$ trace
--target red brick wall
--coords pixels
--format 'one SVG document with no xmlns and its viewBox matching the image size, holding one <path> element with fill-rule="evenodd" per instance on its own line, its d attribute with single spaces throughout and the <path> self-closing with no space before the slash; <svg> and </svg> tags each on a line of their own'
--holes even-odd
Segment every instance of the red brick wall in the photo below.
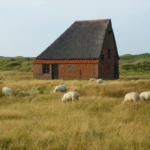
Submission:
<svg viewBox="0 0 150 150">
<path fill-rule="evenodd" d="M 59 78 L 62 79 L 84 79 L 97 78 L 98 76 L 98 64 L 63 64 L 59 64 Z M 73 65 L 74 67 L 74 69 L 68 69 L 68 67 L 69 65 Z"/>
<path fill-rule="evenodd" d="M 51 79 L 51 74 L 43 74 L 42 65 L 43 64 L 33 64 L 33 78 L 47 79 Z M 51 64 L 50 66 L 50 73 L 51 71 Z"/>
<path fill-rule="evenodd" d="M 115 59 L 115 56 L 117 56 L 116 51 L 117 50 L 110 49 L 110 58 L 108 58 L 108 49 L 104 49 L 103 48 L 102 53 L 104 56 L 103 60 L 101 57 L 98 64 L 94 63 L 90 64 L 89 63 L 83 64 L 58 64 L 58 78 L 61 79 L 86 79 L 95 78 L 110 79 L 114 79 L 114 64 L 117 63 L 118 63 L 118 59 Z M 42 64 L 33 64 L 33 78 L 50 79 L 52 79 L 52 64 L 50 64 L 50 73 L 48 74 L 43 74 L 42 68 Z M 69 65 L 73 65 L 74 67 L 73 69 L 69 69 L 68 67 Z"/>
<path fill-rule="evenodd" d="M 83 79 L 98 78 L 98 64 L 58 64 L 58 73 L 59 71 L 58 75 L 59 79 Z M 34 64 L 33 69 L 33 78 L 50 79 L 52 79 L 52 75 L 51 72 L 52 72 L 51 68 L 52 68 L 50 63 L 50 74 L 43 74 L 42 71 L 42 64 Z M 68 67 L 69 65 L 73 65 L 74 67 L 73 69 L 69 69 Z"/>
<path fill-rule="evenodd" d="M 113 79 L 114 77 L 114 63 L 118 63 L 118 61 L 119 60 L 115 59 L 116 54 L 116 50 L 114 50 L 110 49 L 110 58 L 108 58 L 108 49 L 103 49 L 102 52 L 103 56 L 104 54 L 104 59 L 100 59 L 99 64 L 99 74 L 98 78 L 107 79 Z"/>
</svg>

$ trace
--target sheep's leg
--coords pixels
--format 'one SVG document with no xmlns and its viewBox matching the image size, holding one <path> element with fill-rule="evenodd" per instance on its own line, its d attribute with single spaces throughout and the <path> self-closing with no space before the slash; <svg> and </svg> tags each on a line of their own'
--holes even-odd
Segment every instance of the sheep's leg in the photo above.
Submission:
<svg viewBox="0 0 150 150">
<path fill-rule="evenodd" d="M 11 97 L 11 93 L 9 93 L 10 99 Z"/>
<path fill-rule="evenodd" d="M 9 92 L 10 97 L 11 99 L 13 95 L 12 92 Z"/>
</svg>

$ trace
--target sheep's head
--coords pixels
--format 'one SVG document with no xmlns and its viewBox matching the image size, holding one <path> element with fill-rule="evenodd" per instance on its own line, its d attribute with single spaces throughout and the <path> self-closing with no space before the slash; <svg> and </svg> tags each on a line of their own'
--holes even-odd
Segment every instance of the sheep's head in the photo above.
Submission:
<svg viewBox="0 0 150 150">
<path fill-rule="evenodd" d="M 62 104 L 66 102 L 61 100 L 60 101 Z"/>
</svg>

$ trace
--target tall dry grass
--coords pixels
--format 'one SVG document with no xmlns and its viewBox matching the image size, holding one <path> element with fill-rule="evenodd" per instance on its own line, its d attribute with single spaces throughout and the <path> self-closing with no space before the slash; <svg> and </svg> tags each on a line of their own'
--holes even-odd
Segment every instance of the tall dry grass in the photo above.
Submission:
<svg viewBox="0 0 150 150">
<path fill-rule="evenodd" d="M 150 107 L 150 103 L 142 101 L 135 103 L 130 103 L 122 104 L 122 100 L 127 92 L 135 91 L 139 93 L 143 91 L 148 91 L 150 88 L 150 80 L 139 79 L 137 80 L 132 79 L 126 80 L 122 79 L 116 80 L 106 80 L 101 84 L 96 84 L 96 82 L 92 82 L 85 80 L 42 80 L 32 79 L 32 75 L 26 73 L 22 74 L 15 72 L 1 72 L 0 89 L 4 86 L 7 86 L 13 89 L 14 95 L 13 99 L 8 96 L 4 96 L 0 90 L 0 149 L 3 150 L 146 150 L 150 149 Z M 64 93 L 54 93 L 52 92 L 55 86 L 61 84 L 66 84 L 70 91 L 77 91 L 80 96 L 79 102 L 73 103 L 71 102 L 63 104 L 59 102 Z"/>
</svg>

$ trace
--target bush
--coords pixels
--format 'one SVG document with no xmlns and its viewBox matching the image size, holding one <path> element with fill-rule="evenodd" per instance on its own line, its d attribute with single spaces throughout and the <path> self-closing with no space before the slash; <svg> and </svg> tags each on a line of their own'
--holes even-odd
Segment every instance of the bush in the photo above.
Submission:
<svg viewBox="0 0 150 150">
<path fill-rule="evenodd" d="M 0 70 L 3 71 L 7 71 L 5 70 L 9 71 L 12 70 L 10 71 L 18 70 L 16 71 L 21 71 L 32 72 L 32 61 L 35 59 L 33 58 L 26 57 L 28 58 L 21 57 L 9 58 L 2 57 L 1 59 L 0 57 Z"/>
<path fill-rule="evenodd" d="M 20 64 L 16 62 L 11 62 L 7 64 L 6 63 L 5 67 L 12 67 L 10 68 L 15 67 L 20 65 Z"/>
</svg>

